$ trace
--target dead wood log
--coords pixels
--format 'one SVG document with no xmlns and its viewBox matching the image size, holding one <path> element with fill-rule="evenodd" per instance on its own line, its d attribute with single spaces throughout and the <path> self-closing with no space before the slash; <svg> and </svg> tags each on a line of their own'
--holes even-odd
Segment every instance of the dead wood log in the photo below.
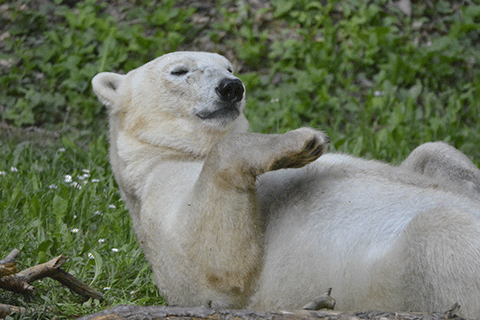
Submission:
<svg viewBox="0 0 480 320">
<path fill-rule="evenodd" d="M 66 256 L 61 255 L 45 263 L 28 268 L 17 273 L 6 273 L 8 274 L 0 277 L 0 288 L 18 293 L 24 294 L 32 292 L 35 288 L 31 284 L 32 282 L 43 278 L 48 277 L 58 281 L 72 291 L 87 298 L 92 298 L 100 300 L 103 298 L 103 294 L 91 288 L 60 268 L 60 267 L 66 260 Z M 4 259 L 0 262 L 7 261 L 4 265 L 14 263 L 19 252 L 16 248 Z"/>
<path fill-rule="evenodd" d="M 24 315 L 26 311 L 26 309 L 22 307 L 20 307 L 9 305 L 1 304 L 0 302 L 0 319 L 2 319 L 9 315 L 13 313 L 17 313 L 20 315 Z"/>
<path fill-rule="evenodd" d="M 192 307 L 188 308 L 180 307 L 120 305 L 112 308 L 79 318 L 76 320 L 107 320 L 120 319 L 124 320 L 151 319 L 176 320 L 285 320 L 315 320 L 319 319 L 326 320 L 427 320 L 443 320 L 447 319 L 464 320 L 454 314 L 450 310 L 444 313 L 413 313 L 401 312 L 403 313 L 373 311 L 363 312 L 343 312 L 327 310 L 314 311 L 300 310 L 290 312 L 284 311 L 265 312 L 249 310 L 215 310 L 203 307 Z"/>
<path fill-rule="evenodd" d="M 23 294 L 31 292 L 35 289 L 30 283 L 37 280 L 47 277 L 51 277 L 56 271 L 67 259 L 62 255 L 61 255 L 45 263 L 31 267 L 15 274 L 10 275 L 0 278 L 0 287 L 7 290 Z"/>
<path fill-rule="evenodd" d="M 13 249 L 4 259 L 0 260 L 0 278 L 7 275 L 13 274 L 17 272 L 16 263 L 16 259 L 20 251 L 17 249 Z"/>
</svg>

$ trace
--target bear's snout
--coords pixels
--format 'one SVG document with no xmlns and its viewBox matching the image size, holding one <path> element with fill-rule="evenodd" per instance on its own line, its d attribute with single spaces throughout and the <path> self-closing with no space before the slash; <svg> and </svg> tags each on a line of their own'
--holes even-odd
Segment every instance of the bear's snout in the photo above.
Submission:
<svg viewBox="0 0 480 320">
<path fill-rule="evenodd" d="M 243 99 L 244 89 L 242 82 L 238 79 L 234 78 L 225 78 L 220 81 L 218 86 L 215 90 L 217 94 L 223 101 L 232 102 L 238 102 Z"/>
</svg>

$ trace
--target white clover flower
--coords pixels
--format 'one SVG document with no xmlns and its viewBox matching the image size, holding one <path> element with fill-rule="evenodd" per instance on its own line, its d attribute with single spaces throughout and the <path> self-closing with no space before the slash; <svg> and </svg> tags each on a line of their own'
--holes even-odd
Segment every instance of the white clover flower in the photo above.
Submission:
<svg viewBox="0 0 480 320">
<path fill-rule="evenodd" d="M 91 182 L 95 182 L 96 183 L 100 181 L 99 179 L 92 179 Z"/>
<path fill-rule="evenodd" d="M 91 175 L 89 174 L 89 170 L 85 169 L 81 170 L 84 172 L 82 175 L 78 175 L 77 178 L 80 180 L 84 180 L 90 178 Z"/>
<path fill-rule="evenodd" d="M 111 251 L 115 253 L 119 252 L 119 249 L 117 248 L 112 248 Z"/>
<path fill-rule="evenodd" d="M 63 148 L 59 148 L 58 151 L 59 152 L 65 152 L 66 150 L 66 149 L 62 147 Z"/>
<path fill-rule="evenodd" d="M 94 255 L 92 253 L 88 253 L 88 255 L 87 255 L 89 259 L 95 259 Z"/>
<path fill-rule="evenodd" d="M 74 215 L 73 217 L 74 219 L 77 218 L 77 215 Z"/>
<path fill-rule="evenodd" d="M 379 97 L 384 95 L 384 93 L 385 92 L 376 90 L 375 92 L 374 90 L 374 95 L 375 97 Z"/>
<path fill-rule="evenodd" d="M 79 229 L 77 228 L 75 228 L 70 231 L 73 233 L 78 233 L 79 231 Z"/>
<path fill-rule="evenodd" d="M 71 183 L 71 186 L 80 190 L 81 188 L 82 190 L 82 186 L 76 182 L 75 181 Z"/>
<path fill-rule="evenodd" d="M 6 174 L 6 172 L 4 171 L 0 171 L 0 175 L 2 176 L 5 176 Z"/>
<path fill-rule="evenodd" d="M 50 186 L 49 184 L 49 189 L 57 189 L 58 188 L 55 184 L 51 184 Z"/>
<path fill-rule="evenodd" d="M 18 172 L 18 169 L 17 168 L 12 166 L 10 169 L 11 172 Z"/>
<path fill-rule="evenodd" d="M 64 180 L 64 182 L 68 183 L 72 182 L 72 176 L 70 175 L 65 175 Z"/>
<path fill-rule="evenodd" d="M 115 209 L 117 207 L 113 204 L 110 204 L 108 207 L 112 209 Z"/>
<path fill-rule="evenodd" d="M 97 210 L 92 213 L 95 215 L 101 215 L 101 212 Z"/>
<path fill-rule="evenodd" d="M 100 244 L 105 242 L 107 240 L 102 238 L 100 239 L 98 239 L 98 243 Z"/>
</svg>

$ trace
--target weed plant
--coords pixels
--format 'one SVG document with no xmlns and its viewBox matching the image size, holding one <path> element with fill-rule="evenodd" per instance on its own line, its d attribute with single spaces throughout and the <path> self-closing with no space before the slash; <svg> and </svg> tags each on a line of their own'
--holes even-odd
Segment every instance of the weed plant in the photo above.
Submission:
<svg viewBox="0 0 480 320">
<path fill-rule="evenodd" d="M 150 270 L 138 246 L 108 163 L 106 112 L 91 91 L 90 80 L 98 71 L 126 72 L 172 50 L 202 50 L 220 52 L 233 61 L 247 89 L 247 113 L 252 131 L 267 133 L 282 132 L 302 126 L 310 126 L 326 131 L 332 139 L 331 150 L 397 163 L 423 142 L 438 140 L 453 144 L 478 164 L 480 160 L 479 140 L 480 88 L 480 6 L 473 1 L 437 1 L 412 3 L 412 15 L 407 15 L 386 0 L 307 1 L 301 0 L 241 1 L 119 1 L 114 4 L 96 0 L 65 1 L 0 1 L 0 127 L 26 132 L 33 126 L 59 133 L 60 138 L 38 143 L 21 135 L 0 134 L 0 258 L 16 247 L 20 250 L 19 267 L 23 269 L 63 254 L 69 259 L 63 268 L 105 295 L 105 302 L 84 301 L 52 280 L 35 281 L 36 292 L 27 298 L 8 292 L 0 292 L 0 302 L 36 308 L 29 318 L 59 317 L 71 318 L 122 303 L 143 304 L 160 304 L 164 301 L 155 288 Z"/>
</svg>

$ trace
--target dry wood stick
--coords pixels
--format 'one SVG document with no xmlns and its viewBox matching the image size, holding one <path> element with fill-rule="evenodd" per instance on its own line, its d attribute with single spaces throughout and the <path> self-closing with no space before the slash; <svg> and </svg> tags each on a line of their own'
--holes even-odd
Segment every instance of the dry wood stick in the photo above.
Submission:
<svg viewBox="0 0 480 320">
<path fill-rule="evenodd" d="M 35 289 L 30 283 L 36 280 L 48 277 L 58 281 L 72 291 L 83 296 L 100 300 L 103 298 L 103 294 L 89 287 L 85 284 L 60 268 L 60 267 L 66 260 L 66 256 L 61 255 L 45 263 L 31 267 L 14 274 L 10 274 L 0 277 L 0 288 L 22 294 L 31 292 Z M 10 253 L 3 261 L 9 257 L 11 258 L 12 253 Z M 18 252 L 13 255 L 15 259 Z"/>
<path fill-rule="evenodd" d="M 2 319 L 11 314 L 15 312 L 21 314 L 19 315 L 23 315 L 26 311 L 26 309 L 22 307 L 19 307 L 10 305 L 2 304 L 0 302 L 0 319 Z"/>
<path fill-rule="evenodd" d="M 16 259 L 20 251 L 17 249 L 13 249 L 4 259 L 0 260 L 0 278 L 7 275 L 13 274 L 17 272 L 16 263 Z"/>
</svg>

